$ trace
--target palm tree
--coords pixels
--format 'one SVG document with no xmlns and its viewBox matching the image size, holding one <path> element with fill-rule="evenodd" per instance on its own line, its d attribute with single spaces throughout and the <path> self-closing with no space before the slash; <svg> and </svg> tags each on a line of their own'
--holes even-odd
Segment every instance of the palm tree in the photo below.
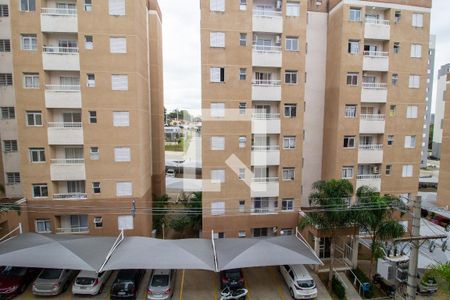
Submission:
<svg viewBox="0 0 450 300">
<path fill-rule="evenodd" d="M 166 194 L 158 196 L 154 195 L 153 198 L 153 228 L 156 229 L 162 228 L 161 227 L 164 222 L 166 213 L 167 213 L 167 207 L 170 197 Z"/>
<path fill-rule="evenodd" d="M 338 229 L 347 228 L 353 225 L 353 212 L 348 209 L 348 199 L 352 197 L 353 193 L 353 185 L 347 180 L 339 180 L 333 179 L 328 181 L 318 181 L 313 184 L 313 191 L 309 197 L 310 205 L 316 208 L 322 208 L 323 210 L 308 213 L 299 221 L 299 227 L 302 229 L 309 225 L 317 227 L 318 229 L 330 232 L 330 267 L 328 279 L 328 286 L 331 291 L 334 266 L 336 243 L 336 236 Z"/>
</svg>

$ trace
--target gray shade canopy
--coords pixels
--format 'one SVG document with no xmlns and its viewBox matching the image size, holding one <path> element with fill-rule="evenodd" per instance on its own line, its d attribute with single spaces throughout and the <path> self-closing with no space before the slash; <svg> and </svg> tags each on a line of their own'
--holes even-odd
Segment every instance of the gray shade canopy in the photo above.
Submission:
<svg viewBox="0 0 450 300">
<path fill-rule="evenodd" d="M 250 238 L 239 238 L 219 239 L 215 240 L 218 266 L 219 271 L 237 268 L 269 266 L 305 264 L 323 264 L 320 260 L 310 248 L 301 240 L 294 236 L 279 236 L 265 239 Z"/>
</svg>

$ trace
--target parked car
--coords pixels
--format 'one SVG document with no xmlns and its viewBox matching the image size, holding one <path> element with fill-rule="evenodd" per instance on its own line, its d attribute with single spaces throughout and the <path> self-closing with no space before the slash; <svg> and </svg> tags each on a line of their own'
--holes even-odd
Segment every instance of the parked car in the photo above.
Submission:
<svg viewBox="0 0 450 300">
<path fill-rule="evenodd" d="M 243 273 L 241 269 L 232 269 L 228 270 L 222 271 L 220 273 L 220 285 L 222 290 L 225 286 L 229 286 L 231 290 L 241 288 L 245 287 L 244 286 L 244 280 Z"/>
<path fill-rule="evenodd" d="M 292 298 L 297 299 L 311 299 L 317 297 L 317 289 L 314 280 L 309 273 L 304 265 L 284 265 L 280 267 L 280 271 L 289 289 L 290 294 Z"/>
<path fill-rule="evenodd" d="M 74 283 L 72 287 L 72 294 L 87 295 L 96 295 L 101 293 L 105 284 L 112 273 L 113 272 L 109 271 L 98 273 L 91 271 L 81 271 L 76 278 Z"/>
<path fill-rule="evenodd" d="M 139 290 L 140 283 L 145 273 L 145 270 L 133 269 L 127 269 L 119 271 L 115 280 L 112 285 L 110 295 L 110 299 L 136 299 L 138 288 Z"/>
<path fill-rule="evenodd" d="M 147 299 L 151 300 L 162 299 L 171 299 L 174 289 L 176 270 L 166 270 L 158 269 L 153 271 L 149 281 L 147 293 Z"/>
<path fill-rule="evenodd" d="M 166 174 L 167 177 L 175 177 L 176 175 L 176 174 L 175 170 L 170 168 L 171 169 L 167 169 Z"/>
<path fill-rule="evenodd" d="M 35 280 L 40 271 L 41 270 L 33 268 L 29 268 L 15 267 L 7 266 L 2 268 L 0 272 L 0 299 L 2 300 L 11 299 L 16 296 L 22 294 L 27 288 L 29 284 Z"/>
<path fill-rule="evenodd" d="M 34 282 L 32 289 L 32 294 L 40 296 L 53 296 L 58 295 L 66 290 L 77 273 L 77 271 L 64 269 L 43 269 Z"/>
</svg>

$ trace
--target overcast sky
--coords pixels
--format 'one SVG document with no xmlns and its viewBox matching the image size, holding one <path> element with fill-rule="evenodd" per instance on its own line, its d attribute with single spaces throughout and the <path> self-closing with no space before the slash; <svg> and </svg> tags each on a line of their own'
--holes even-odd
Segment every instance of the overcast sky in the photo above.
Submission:
<svg viewBox="0 0 450 300">
<path fill-rule="evenodd" d="M 200 54 L 200 15 L 199 0 L 159 0 L 163 16 L 164 81 L 165 103 L 165 107 L 170 111 L 176 108 L 189 110 L 196 115 L 200 115 L 201 95 L 201 83 L 200 79 L 201 75 Z M 450 61 L 450 0 L 433 0 L 433 4 L 431 22 L 431 33 L 437 35 L 435 71 L 435 77 L 440 66 Z"/>
</svg>

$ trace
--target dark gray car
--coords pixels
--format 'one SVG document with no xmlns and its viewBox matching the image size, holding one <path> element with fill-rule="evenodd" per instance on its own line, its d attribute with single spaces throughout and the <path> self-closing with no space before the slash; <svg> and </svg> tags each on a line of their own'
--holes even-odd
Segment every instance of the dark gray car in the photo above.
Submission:
<svg viewBox="0 0 450 300">
<path fill-rule="evenodd" d="M 58 295 L 64 291 L 68 288 L 71 282 L 76 275 L 78 271 L 62 269 L 44 269 L 39 275 L 33 283 L 32 292 L 34 295 L 45 296 L 53 296 Z"/>
</svg>

